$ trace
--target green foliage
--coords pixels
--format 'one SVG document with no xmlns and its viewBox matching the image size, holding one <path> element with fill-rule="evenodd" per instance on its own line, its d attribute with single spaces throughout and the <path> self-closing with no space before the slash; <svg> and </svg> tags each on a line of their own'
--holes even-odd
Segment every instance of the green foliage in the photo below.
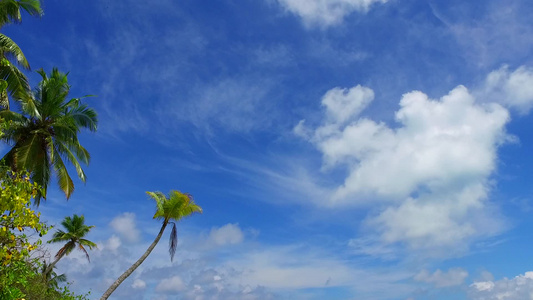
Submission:
<svg viewBox="0 0 533 300">
<path fill-rule="evenodd" d="M 30 208 L 32 197 L 38 192 L 38 187 L 35 183 L 31 183 L 27 174 L 18 175 L 2 167 L 0 173 L 1 188 L 0 195 L 0 300 L 21 299 L 36 299 L 51 300 L 55 299 L 74 300 L 88 299 L 84 296 L 78 296 L 69 291 L 68 286 L 60 287 L 58 283 L 64 279 L 61 275 L 50 278 L 44 277 L 41 271 L 42 266 L 39 260 L 30 258 L 31 252 L 36 250 L 43 242 L 39 239 L 30 240 L 29 234 L 37 234 L 42 237 L 50 228 L 40 221 L 40 215 Z"/>
<path fill-rule="evenodd" d="M 89 295 L 76 295 L 69 290 L 69 284 L 61 287 L 49 284 L 39 271 L 39 262 L 36 260 L 25 261 L 21 260 L 19 261 L 14 261 L 8 266 L 4 266 L 0 267 L 0 300 L 22 299 L 41 300 L 87 300 Z"/>
<path fill-rule="evenodd" d="M 30 242 L 26 233 L 35 233 L 41 236 L 47 233 L 48 227 L 44 224 L 40 222 L 40 214 L 30 209 L 31 199 L 38 191 L 38 187 L 35 183 L 31 183 L 27 175 L 18 175 L 4 169 L 1 176 L 0 205 L 0 265 L 4 266 L 8 265 L 13 261 L 17 261 L 28 256 L 31 251 L 37 248 L 41 241 Z"/>
</svg>

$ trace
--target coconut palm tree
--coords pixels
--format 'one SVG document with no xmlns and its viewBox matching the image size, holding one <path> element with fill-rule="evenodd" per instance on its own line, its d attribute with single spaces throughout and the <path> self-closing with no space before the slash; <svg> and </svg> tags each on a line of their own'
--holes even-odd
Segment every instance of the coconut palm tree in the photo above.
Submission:
<svg viewBox="0 0 533 300">
<path fill-rule="evenodd" d="M 58 289 L 60 283 L 64 283 L 67 282 L 67 278 L 65 274 L 61 274 L 59 275 L 53 270 L 57 266 L 53 266 L 51 270 L 50 269 L 48 273 L 45 272 L 48 270 L 49 265 L 45 262 L 44 263 L 41 267 L 41 271 L 43 275 L 43 279 L 48 286 L 49 287 L 54 289 Z"/>
<path fill-rule="evenodd" d="M 8 92 L 12 97 L 23 98 L 21 94 L 29 94 L 30 88 L 27 79 L 23 73 L 11 62 L 13 61 L 28 71 L 30 67 L 24 55 L 18 45 L 7 36 L 0 34 L 0 109 L 9 109 L 9 103 Z M 42 12 L 39 0 L 0 0 L 0 28 L 9 23 L 21 23 L 21 9 L 34 16 L 41 16 Z"/>
<path fill-rule="evenodd" d="M 59 260 L 65 256 L 70 254 L 75 248 L 78 248 L 85 253 L 87 259 L 90 263 L 90 258 L 85 246 L 90 249 L 98 247 L 95 243 L 84 238 L 94 226 L 89 226 L 85 225 L 83 215 L 79 216 L 75 214 L 71 217 L 67 217 L 60 223 L 67 231 L 58 230 L 54 233 L 52 239 L 47 243 L 59 243 L 66 242 L 63 247 L 59 249 L 55 256 L 55 260 L 47 266 L 43 273 L 46 279 Z"/>
<path fill-rule="evenodd" d="M 21 9 L 25 10 L 29 14 L 33 16 L 40 16 L 43 14 L 39 0 L 0 0 L 0 28 L 9 23 L 19 23 L 22 21 L 21 16 Z"/>
<path fill-rule="evenodd" d="M 153 217 L 155 219 L 162 220 L 162 225 L 160 230 L 155 239 L 142 256 L 127 270 L 113 283 L 103 295 L 100 300 L 104 300 L 108 298 L 119 285 L 139 267 L 152 251 L 159 241 L 162 236 L 165 229 L 169 223 L 172 223 L 172 229 L 169 242 L 169 251 L 172 262 L 177 246 L 177 234 L 176 223 L 171 221 L 177 221 L 194 213 L 202 213 L 202 208 L 194 203 L 192 195 L 173 190 L 170 192 L 168 197 L 164 194 L 160 192 L 146 192 L 152 199 L 156 201 L 156 212 Z"/>
<path fill-rule="evenodd" d="M 67 100 L 70 87 L 67 80 L 67 75 L 54 68 L 49 77 L 42 69 L 37 72 L 43 77 L 32 97 L 22 103 L 22 115 L 8 110 L 0 111 L 0 117 L 10 123 L 4 130 L 2 139 L 12 145 L 12 149 L 3 157 L 4 163 L 17 172 L 26 170 L 31 173 L 31 180 L 43 188 L 34 199 L 37 206 L 40 202 L 42 196 L 45 200 L 52 171 L 56 173 L 59 186 L 69 200 L 74 188 L 74 184 L 65 165 L 65 160 L 74 166 L 80 179 L 85 183 L 86 177 L 80 163 L 88 164 L 90 159 L 89 152 L 79 143 L 78 134 L 83 127 L 94 132 L 97 128 L 97 114 L 93 109 L 82 103 L 80 98 Z"/>
</svg>

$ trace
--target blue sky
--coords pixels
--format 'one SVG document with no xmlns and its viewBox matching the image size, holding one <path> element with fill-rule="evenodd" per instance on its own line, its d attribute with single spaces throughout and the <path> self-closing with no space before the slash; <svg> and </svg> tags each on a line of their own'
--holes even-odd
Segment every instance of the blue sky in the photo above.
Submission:
<svg viewBox="0 0 533 300">
<path fill-rule="evenodd" d="M 95 299 L 148 247 L 161 225 L 152 219 L 154 206 L 144 192 L 179 190 L 193 194 L 204 213 L 182 221 L 178 226 L 179 245 L 174 262 L 170 263 L 164 239 L 145 262 L 114 294 L 114 299 L 529 299 L 533 293 L 533 277 L 530 251 L 533 238 L 531 170 L 533 87 L 533 2 L 526 0 L 445 1 L 383 0 L 248 0 L 74 1 L 42 0 L 45 14 L 41 19 L 24 16 L 23 23 L 2 28 L 23 49 L 33 69 L 57 67 L 70 74 L 71 96 L 97 95 L 85 100 L 100 113 L 98 133 L 82 133 L 81 140 L 93 157 L 86 169 L 87 183 L 75 182 L 77 188 L 68 203 L 56 187 L 49 189 L 49 200 L 38 208 L 51 225 L 74 213 L 85 215 L 87 224 L 96 225 L 89 237 L 100 246 L 91 253 L 91 264 L 75 253 L 58 264 L 58 272 L 66 272 L 76 291 L 90 292 Z M 39 80 L 36 72 L 27 74 L 34 86 Z M 50 244 L 52 254 L 59 247 Z"/>
</svg>

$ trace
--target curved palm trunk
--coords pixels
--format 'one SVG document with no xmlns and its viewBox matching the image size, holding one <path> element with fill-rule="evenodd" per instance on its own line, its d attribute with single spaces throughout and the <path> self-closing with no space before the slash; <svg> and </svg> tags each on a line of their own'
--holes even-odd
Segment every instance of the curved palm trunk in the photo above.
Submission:
<svg viewBox="0 0 533 300">
<path fill-rule="evenodd" d="M 66 253 L 62 253 L 62 255 L 61 255 L 54 260 L 45 270 L 43 273 L 43 275 L 46 279 L 48 273 L 50 273 L 53 269 L 54 267 L 57 263 L 65 254 Z"/>
<path fill-rule="evenodd" d="M 165 221 L 162 226 L 159 233 L 156 238 L 141 257 L 128 269 L 112 284 L 102 296 L 99 300 L 106 300 L 122 282 L 134 272 L 148 256 L 152 251 L 159 241 L 162 236 L 165 229 L 168 223 L 169 222 Z"/>
</svg>

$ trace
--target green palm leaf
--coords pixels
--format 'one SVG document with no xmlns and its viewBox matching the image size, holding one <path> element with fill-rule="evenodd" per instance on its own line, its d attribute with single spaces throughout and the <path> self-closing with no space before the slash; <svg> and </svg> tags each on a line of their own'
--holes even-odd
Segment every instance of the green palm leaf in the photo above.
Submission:
<svg viewBox="0 0 533 300">
<path fill-rule="evenodd" d="M 40 1 L 36 0 L 18 0 L 20 1 L 12 0 L 2 0 L 0 3 L 0 27 L 6 24 L 11 23 L 21 23 L 21 8 L 31 15 L 34 16 L 42 16 L 42 10 L 40 5 Z"/>
<path fill-rule="evenodd" d="M 10 63 L 5 58 L 1 58 L 2 62 L 0 66 L 0 79 L 4 80 L 7 84 L 7 90 L 12 97 L 22 100 L 27 99 L 27 95 L 30 91 L 30 87 L 28 81 L 26 77 L 17 67 Z"/>
<path fill-rule="evenodd" d="M 65 194 L 67 199 L 69 199 L 71 195 L 74 190 L 74 184 L 61 157 L 56 149 L 53 153 L 54 153 L 53 166 L 54 164 L 54 170 L 57 176 L 58 183 L 60 188 Z M 83 180 L 85 179 L 85 175 L 83 175 Z"/>
<path fill-rule="evenodd" d="M 0 33 L 0 50 L 4 58 L 10 59 L 10 58 L 20 65 L 24 68 L 29 70 L 30 66 L 27 60 L 22 51 L 19 47 L 13 40 L 6 36 Z M 8 63 L 10 62 L 3 61 L 2 64 Z"/>
</svg>

